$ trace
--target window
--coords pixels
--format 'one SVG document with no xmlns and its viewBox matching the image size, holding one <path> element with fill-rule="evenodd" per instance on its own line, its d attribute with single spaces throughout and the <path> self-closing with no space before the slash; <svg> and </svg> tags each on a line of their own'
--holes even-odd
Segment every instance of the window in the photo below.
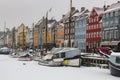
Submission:
<svg viewBox="0 0 120 80">
<path fill-rule="evenodd" d="M 64 58 L 65 56 L 65 52 L 61 53 L 61 58 Z"/>
<path fill-rule="evenodd" d="M 108 27 L 108 20 L 106 23 L 106 27 Z"/>
<path fill-rule="evenodd" d="M 98 17 L 96 17 L 96 21 L 98 21 Z"/>
<path fill-rule="evenodd" d="M 105 27 L 105 22 L 103 22 L 103 27 Z"/>
<path fill-rule="evenodd" d="M 104 18 L 105 14 L 102 14 L 102 18 Z"/>
<path fill-rule="evenodd" d="M 113 20 L 110 21 L 110 26 L 114 25 L 113 24 Z"/>
<path fill-rule="evenodd" d="M 69 29 L 67 29 L 67 33 L 69 34 Z"/>
<path fill-rule="evenodd" d="M 97 36 L 95 37 L 99 37 L 99 32 L 97 32 Z"/>
<path fill-rule="evenodd" d="M 89 36 L 90 39 L 90 33 L 88 34 Z"/>
<path fill-rule="evenodd" d="M 94 22 L 96 22 L 96 18 L 94 18 Z"/>
<path fill-rule="evenodd" d="M 113 33 L 113 29 L 111 32 L 111 39 L 113 39 L 114 34 Z"/>
<path fill-rule="evenodd" d="M 102 39 L 105 39 L 105 36 L 103 31 L 102 34 Z"/>
<path fill-rule="evenodd" d="M 106 13 L 106 17 L 110 16 L 108 15 L 110 14 Z"/>
<path fill-rule="evenodd" d="M 115 40 L 116 39 L 119 38 L 118 30 L 115 30 L 114 35 Z"/>
<path fill-rule="evenodd" d="M 98 28 L 98 24 L 96 24 L 96 30 Z"/>
<path fill-rule="evenodd" d="M 118 11 L 115 11 L 115 16 L 118 16 Z"/>
<path fill-rule="evenodd" d="M 95 29 L 95 25 L 93 25 L 93 29 Z"/>
<path fill-rule="evenodd" d="M 120 11 L 119 9 L 118 15 L 120 15 Z"/>
<path fill-rule="evenodd" d="M 94 17 L 96 14 L 96 12 L 94 12 Z"/>
<path fill-rule="evenodd" d="M 116 16 L 115 21 L 115 23 L 118 24 L 119 22 L 118 18 Z"/>
<path fill-rule="evenodd" d="M 89 24 L 91 21 L 89 17 L 89 19 Z"/>
<path fill-rule="evenodd" d="M 105 34 L 105 39 L 109 39 L 109 31 L 106 31 Z"/>
<path fill-rule="evenodd" d="M 116 58 L 116 63 L 120 64 L 120 57 L 118 55 Z"/>
<path fill-rule="evenodd" d="M 111 18 L 113 16 L 113 12 L 111 12 L 110 15 Z"/>
<path fill-rule="evenodd" d="M 99 31 L 99 36 L 102 37 L 102 33 L 100 32 Z"/>
</svg>

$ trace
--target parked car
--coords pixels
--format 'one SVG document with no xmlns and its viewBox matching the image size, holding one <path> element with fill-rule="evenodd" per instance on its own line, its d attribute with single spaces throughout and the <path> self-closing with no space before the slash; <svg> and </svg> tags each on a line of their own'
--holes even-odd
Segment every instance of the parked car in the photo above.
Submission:
<svg viewBox="0 0 120 80">
<path fill-rule="evenodd" d="M 9 54 L 10 53 L 10 49 L 6 47 L 2 47 L 4 48 L 0 48 L 0 54 Z"/>
</svg>

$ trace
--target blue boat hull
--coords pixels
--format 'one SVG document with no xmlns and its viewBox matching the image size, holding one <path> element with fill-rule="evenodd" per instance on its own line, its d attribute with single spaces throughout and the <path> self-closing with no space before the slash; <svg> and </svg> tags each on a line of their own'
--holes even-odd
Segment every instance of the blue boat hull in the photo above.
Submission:
<svg viewBox="0 0 120 80">
<path fill-rule="evenodd" d="M 109 65 L 110 71 L 112 75 L 120 77 L 120 66 L 117 66 L 110 62 L 109 61 Z"/>
</svg>

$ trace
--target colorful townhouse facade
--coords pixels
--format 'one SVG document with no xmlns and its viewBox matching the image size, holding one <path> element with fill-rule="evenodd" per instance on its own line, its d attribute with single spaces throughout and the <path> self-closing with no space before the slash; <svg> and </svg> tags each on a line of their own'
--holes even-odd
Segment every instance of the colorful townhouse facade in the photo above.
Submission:
<svg viewBox="0 0 120 80">
<path fill-rule="evenodd" d="M 42 34 L 43 47 L 46 48 L 47 46 L 48 49 L 52 49 L 50 48 L 54 47 L 54 41 L 55 43 L 54 35 L 55 37 L 54 33 L 55 34 L 54 30 L 55 28 L 56 20 L 51 20 L 53 19 L 49 20 L 48 19 L 47 29 L 47 33 L 46 30 L 46 26 L 43 27 L 43 34 L 42 32 L 43 36 Z M 46 42 L 47 39 L 47 44 Z"/>
<path fill-rule="evenodd" d="M 33 46 L 34 48 L 38 48 L 39 46 L 38 39 L 39 39 L 38 35 L 39 37 L 39 29 L 36 25 L 33 29 Z"/>
<path fill-rule="evenodd" d="M 43 43 L 44 39 L 43 41 L 43 36 L 45 25 L 45 18 L 44 17 L 38 21 L 35 26 L 37 30 L 36 30 L 38 33 L 39 34 L 35 37 L 38 37 L 38 43 L 37 41 L 38 45 L 37 43 L 37 48 L 42 49 L 43 47 Z"/>
<path fill-rule="evenodd" d="M 9 32 L 7 36 L 7 45 L 10 49 L 12 46 L 12 41 L 13 43 L 12 38 L 12 32 Z"/>
<path fill-rule="evenodd" d="M 112 5 L 108 6 L 106 11 L 102 14 L 103 18 L 102 16 L 102 39 L 101 46 L 107 46 L 113 48 L 118 45 L 120 46 L 120 1 L 116 2 L 118 3 L 113 3 Z"/>
<path fill-rule="evenodd" d="M 94 50 L 94 52 L 96 48 L 100 46 L 101 40 L 102 39 L 101 32 L 102 32 L 101 29 L 102 15 L 103 11 L 104 13 L 104 8 L 94 7 L 93 7 L 92 11 L 91 11 L 89 16 L 88 19 L 88 24 L 86 30 L 87 28 L 86 33 L 86 42 L 87 46 L 86 49 L 87 47 L 87 52 L 90 52 Z"/>
<path fill-rule="evenodd" d="M 73 7 L 72 6 L 71 15 L 72 13 L 71 17 L 71 21 L 70 18 L 70 12 L 69 12 L 65 15 L 64 15 L 62 20 L 64 24 L 64 46 L 67 47 L 74 47 L 74 39 L 75 37 L 74 32 L 75 26 L 75 22 L 73 18 L 73 15 L 79 11 Z"/>
<path fill-rule="evenodd" d="M 26 36 L 26 44 L 27 48 L 32 48 L 33 46 L 33 29 L 31 28 L 29 28 L 29 30 Z"/>
<path fill-rule="evenodd" d="M 56 36 L 55 36 L 56 38 L 55 41 L 56 39 L 55 44 L 56 42 L 56 47 L 64 47 L 64 24 L 62 23 L 58 23 L 58 25 L 56 27 Z"/>
<path fill-rule="evenodd" d="M 77 17 L 76 18 L 75 23 L 75 38 L 74 43 L 75 43 L 74 47 L 76 47 L 80 49 L 82 53 L 83 52 L 86 52 L 86 31 L 88 20 L 89 11 L 83 7 L 82 7 L 80 12 L 73 16 Z"/>
<path fill-rule="evenodd" d="M 17 29 L 17 38 L 18 36 L 17 41 L 17 46 L 20 48 L 25 49 L 26 47 L 26 37 L 29 31 L 28 27 L 27 27 L 22 23 Z"/>
</svg>

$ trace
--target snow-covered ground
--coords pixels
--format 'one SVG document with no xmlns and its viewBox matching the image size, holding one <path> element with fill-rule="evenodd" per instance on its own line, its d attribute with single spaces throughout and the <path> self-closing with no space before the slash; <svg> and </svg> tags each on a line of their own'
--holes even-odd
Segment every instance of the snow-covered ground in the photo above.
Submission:
<svg viewBox="0 0 120 80">
<path fill-rule="evenodd" d="M 64 67 L 66 66 L 60 67 L 50 67 L 38 65 L 38 62 L 34 61 L 27 61 L 29 62 L 23 61 L 18 61 L 17 58 L 11 58 L 7 55 L 0 55 L 0 80 L 120 80 L 120 77 L 116 77 L 111 75 L 109 69 L 101 69 L 97 67 L 86 67 L 80 66 L 82 67 Z"/>
</svg>

